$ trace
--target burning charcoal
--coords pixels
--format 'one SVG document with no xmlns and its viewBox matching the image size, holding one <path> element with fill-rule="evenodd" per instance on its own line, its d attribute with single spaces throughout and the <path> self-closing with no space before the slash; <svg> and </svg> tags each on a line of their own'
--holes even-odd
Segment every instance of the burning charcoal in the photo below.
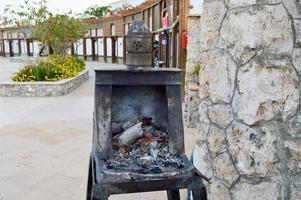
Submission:
<svg viewBox="0 0 301 200">
<path fill-rule="evenodd" d="M 142 126 L 142 122 L 140 122 L 132 126 L 120 134 L 120 136 L 116 139 L 118 139 L 118 143 L 122 146 L 128 146 L 128 147 L 132 145 L 135 141 L 141 137 L 142 137 L 143 133 Z"/>
<path fill-rule="evenodd" d="M 112 134 L 115 135 L 121 133 L 123 131 L 122 127 L 122 123 L 112 123 Z"/>
<path fill-rule="evenodd" d="M 129 129 L 130 127 L 138 123 L 139 123 L 139 121 L 137 117 L 135 117 L 126 122 L 122 125 L 122 129 L 125 130 Z"/>
</svg>

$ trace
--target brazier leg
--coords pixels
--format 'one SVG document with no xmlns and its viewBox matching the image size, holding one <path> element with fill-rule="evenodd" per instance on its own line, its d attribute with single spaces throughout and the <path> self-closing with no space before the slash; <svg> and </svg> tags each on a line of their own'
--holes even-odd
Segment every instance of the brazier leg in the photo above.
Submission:
<svg viewBox="0 0 301 200">
<path fill-rule="evenodd" d="M 193 189 L 192 192 L 193 200 L 207 200 L 207 198 L 206 189 L 203 187 L 198 189 Z"/>
<path fill-rule="evenodd" d="M 86 198 L 87 200 L 91 200 L 92 196 L 92 187 L 93 183 L 92 170 L 92 161 L 90 160 L 92 160 L 90 157 L 89 167 L 88 178 L 87 185 L 87 189 Z"/>
<path fill-rule="evenodd" d="M 180 200 L 180 197 L 179 190 L 168 190 L 167 193 L 168 200 Z"/>
<path fill-rule="evenodd" d="M 106 196 L 102 196 L 100 197 L 92 197 L 92 199 L 90 200 L 108 200 L 108 197 Z"/>
<path fill-rule="evenodd" d="M 100 186 L 96 187 L 92 194 L 92 196 L 91 200 L 108 200 L 109 196 L 106 189 L 104 188 L 106 187 L 98 187 Z"/>
</svg>

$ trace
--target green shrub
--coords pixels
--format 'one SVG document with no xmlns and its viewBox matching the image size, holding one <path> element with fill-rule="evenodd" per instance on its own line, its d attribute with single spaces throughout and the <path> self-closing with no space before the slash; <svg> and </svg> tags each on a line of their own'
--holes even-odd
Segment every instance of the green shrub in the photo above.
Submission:
<svg viewBox="0 0 301 200">
<path fill-rule="evenodd" d="M 61 80 L 73 77 L 85 69 L 85 65 L 84 61 L 78 58 L 70 56 L 61 56 L 55 55 L 57 56 L 51 56 L 46 60 L 40 61 L 37 63 L 30 63 L 26 64 L 24 68 L 23 68 L 18 72 L 12 75 L 12 80 L 20 82 L 35 81 L 54 81 Z"/>
<path fill-rule="evenodd" d="M 193 75 L 197 75 L 198 76 L 201 70 L 201 66 L 198 64 L 197 64 L 193 66 L 193 69 L 192 73 Z"/>
</svg>

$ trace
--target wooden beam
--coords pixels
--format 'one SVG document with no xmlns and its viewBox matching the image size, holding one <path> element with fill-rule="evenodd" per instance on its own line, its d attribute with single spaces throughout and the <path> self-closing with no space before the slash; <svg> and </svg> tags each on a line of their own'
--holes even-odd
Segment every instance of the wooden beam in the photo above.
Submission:
<svg viewBox="0 0 301 200">
<path fill-rule="evenodd" d="M 84 38 L 83 41 L 83 58 L 86 62 L 87 58 L 86 51 L 87 53 L 86 48 L 86 38 Z"/>
<path fill-rule="evenodd" d="M 104 55 L 104 62 L 107 63 L 108 62 L 107 59 L 107 37 L 104 37 L 103 41 Z"/>
<path fill-rule="evenodd" d="M 123 63 L 125 66 L 126 62 L 126 53 L 127 55 L 126 48 L 127 48 L 126 41 L 126 36 L 123 36 Z"/>
<path fill-rule="evenodd" d="M 18 48 L 19 54 L 21 57 L 22 50 L 21 45 L 21 41 L 22 40 L 18 39 Z"/>
</svg>

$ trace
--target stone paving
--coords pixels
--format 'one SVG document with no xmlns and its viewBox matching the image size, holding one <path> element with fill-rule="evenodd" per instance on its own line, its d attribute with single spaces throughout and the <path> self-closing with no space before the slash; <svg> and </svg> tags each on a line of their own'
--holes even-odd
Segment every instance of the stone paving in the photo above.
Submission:
<svg viewBox="0 0 301 200">
<path fill-rule="evenodd" d="M 16 63 L 12 62 L 9 61 L 9 58 L 2 58 L 4 57 L 0 58 L 0 82 L 6 81 L 9 80 L 11 75 L 18 70 L 19 67 L 20 69 L 20 63 Z"/>
<path fill-rule="evenodd" d="M 93 92 L 94 74 L 92 69 L 89 77 L 91 78 L 79 88 L 68 95 L 61 97 L 10 98 L 6 97 L 0 97 L 0 200 L 35 200 L 39 199 L 48 200 L 81 200 L 85 199 L 87 175 L 88 169 L 88 160 L 91 147 L 92 124 L 93 102 Z M 133 200 L 143 199 L 148 200 L 157 200 L 166 199 L 166 192 L 152 192 L 150 193 L 111 196 L 110 199 L 120 200 L 124 199 Z M 10 73 L 16 70 L 21 65 L 17 63 L 11 63 L 4 59 L 0 59 L 0 72 L 2 81 L 8 78 Z M 194 142 L 193 130 L 186 130 L 186 146 L 189 152 Z M 106 64 L 94 63 L 88 63 L 91 70 L 93 66 Z M 184 195 L 182 191 L 182 198 Z"/>
</svg>

